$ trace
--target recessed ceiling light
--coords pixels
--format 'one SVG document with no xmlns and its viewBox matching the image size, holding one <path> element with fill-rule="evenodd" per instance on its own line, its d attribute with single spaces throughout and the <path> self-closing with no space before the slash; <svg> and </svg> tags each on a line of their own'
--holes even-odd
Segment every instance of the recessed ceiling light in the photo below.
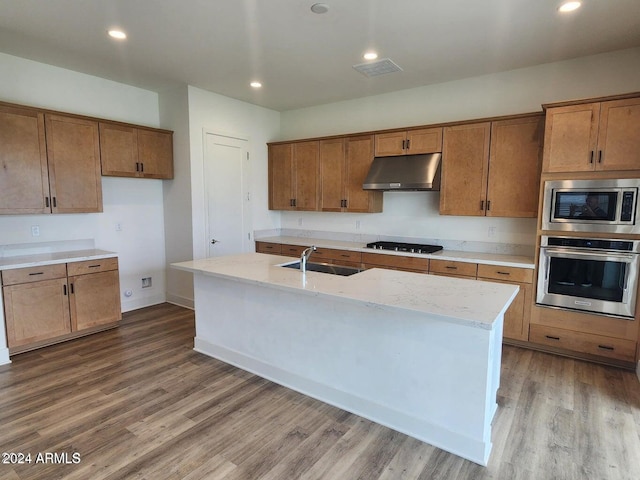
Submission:
<svg viewBox="0 0 640 480">
<path fill-rule="evenodd" d="M 262 86 L 262 84 L 261 83 L 257 81 L 254 81 L 250 83 L 250 86 L 253 88 L 261 88 Z"/>
<path fill-rule="evenodd" d="M 377 58 L 378 56 L 378 54 L 376 52 L 370 51 L 371 52 L 367 52 L 363 55 L 364 59 L 369 60 L 373 60 Z"/>
<path fill-rule="evenodd" d="M 126 39 L 127 37 L 126 33 L 120 30 L 114 29 L 112 29 L 108 31 L 108 35 L 112 37 L 113 38 L 121 40 Z"/>
<path fill-rule="evenodd" d="M 329 7 L 327 4 L 322 3 L 317 3 L 312 5 L 310 9 L 313 13 L 320 14 L 328 13 Z"/>
<path fill-rule="evenodd" d="M 564 13 L 573 11 L 581 7 L 581 1 L 570 1 L 563 3 L 557 10 Z"/>
</svg>

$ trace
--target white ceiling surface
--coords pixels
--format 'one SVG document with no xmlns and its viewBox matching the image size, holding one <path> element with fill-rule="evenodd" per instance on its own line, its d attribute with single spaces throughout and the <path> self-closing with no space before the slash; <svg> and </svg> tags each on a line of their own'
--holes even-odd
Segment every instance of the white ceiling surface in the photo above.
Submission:
<svg viewBox="0 0 640 480">
<path fill-rule="evenodd" d="M 157 91 L 185 84 L 280 111 L 362 97 L 632 47 L 640 46 L 640 0 L 583 0 L 583 7 L 574 13 L 562 15 L 557 12 L 558 0 L 325 0 L 330 12 L 319 15 L 309 11 L 314 0 L 1 0 L 0 5 L 0 51 L 9 54 Z M 380 58 L 390 58 L 404 70 L 368 79 L 351 67 L 364 61 L 361 56 L 368 48 L 377 50 Z M 125 43 L 107 38 L 106 29 L 117 25 L 129 34 Z M 265 86 L 254 92 L 247 84 L 256 78 Z"/>
</svg>

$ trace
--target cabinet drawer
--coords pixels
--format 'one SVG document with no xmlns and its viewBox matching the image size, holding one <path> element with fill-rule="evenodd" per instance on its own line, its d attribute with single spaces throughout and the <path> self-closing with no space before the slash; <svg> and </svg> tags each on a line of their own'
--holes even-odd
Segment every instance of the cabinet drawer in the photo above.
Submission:
<svg viewBox="0 0 640 480">
<path fill-rule="evenodd" d="M 321 259 L 328 260 L 344 261 L 357 262 L 361 262 L 362 258 L 362 252 L 357 252 L 337 249 L 323 248 L 318 248 L 316 252 L 313 253 L 311 258 L 316 260 L 316 261 Z"/>
<path fill-rule="evenodd" d="M 62 263 L 63 264 L 47 265 L 16 269 L 6 270 L 2 272 L 2 282 L 3 286 L 41 281 L 61 278 L 65 278 L 67 274 L 66 264 Z"/>
<path fill-rule="evenodd" d="M 478 264 L 477 277 L 479 278 L 501 280 L 513 282 L 528 283 L 533 283 L 533 269 L 529 269 L 513 267 L 507 267 L 492 265 Z"/>
<path fill-rule="evenodd" d="M 296 257 L 300 257 L 302 253 L 305 249 L 306 248 L 305 246 L 295 245 L 283 244 L 282 247 L 281 254 L 283 255 Z"/>
<path fill-rule="evenodd" d="M 440 273 L 450 275 L 470 277 L 476 278 L 478 265 L 475 263 L 471 263 L 452 261 L 431 259 L 429 270 L 430 273 Z"/>
<path fill-rule="evenodd" d="M 429 269 L 429 258 L 423 258 L 384 254 L 368 253 L 362 253 L 362 260 L 363 264 L 366 264 L 366 268 L 385 267 L 393 269 L 414 271 L 426 273 Z"/>
<path fill-rule="evenodd" d="M 533 324 L 530 327 L 529 342 L 550 346 L 581 353 L 585 353 L 634 363 L 635 357 L 636 345 L 635 341 L 602 336 L 572 331 Z"/>
<path fill-rule="evenodd" d="M 111 258 L 75 262 L 71 262 L 67 264 L 68 276 L 74 276 L 114 270 L 118 270 L 118 260 L 116 256 Z"/>
<path fill-rule="evenodd" d="M 278 243 L 262 242 L 256 241 L 256 252 L 261 253 L 280 254 L 282 246 Z"/>
</svg>

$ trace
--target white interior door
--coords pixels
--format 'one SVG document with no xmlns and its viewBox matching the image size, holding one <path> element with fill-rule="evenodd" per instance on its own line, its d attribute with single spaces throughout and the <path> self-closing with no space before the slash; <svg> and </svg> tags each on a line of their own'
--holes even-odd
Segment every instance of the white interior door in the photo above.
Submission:
<svg viewBox="0 0 640 480">
<path fill-rule="evenodd" d="M 234 254 L 246 251 L 248 243 L 248 208 L 249 194 L 245 186 L 245 180 L 248 163 L 248 141 L 242 139 L 206 133 L 205 138 L 205 156 L 204 160 L 205 189 L 207 220 L 207 230 L 208 257 Z"/>
</svg>

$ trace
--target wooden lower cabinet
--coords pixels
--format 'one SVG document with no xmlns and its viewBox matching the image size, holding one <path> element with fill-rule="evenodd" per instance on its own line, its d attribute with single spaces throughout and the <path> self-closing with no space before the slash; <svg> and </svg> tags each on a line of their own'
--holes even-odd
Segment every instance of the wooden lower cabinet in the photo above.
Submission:
<svg viewBox="0 0 640 480">
<path fill-rule="evenodd" d="M 2 278 L 5 320 L 7 333 L 7 344 L 12 354 L 55 343 L 96 331 L 103 327 L 116 324 L 121 318 L 121 309 L 119 289 L 119 278 L 117 257 L 95 261 L 77 262 L 9 270 L 2 271 Z"/>
</svg>

